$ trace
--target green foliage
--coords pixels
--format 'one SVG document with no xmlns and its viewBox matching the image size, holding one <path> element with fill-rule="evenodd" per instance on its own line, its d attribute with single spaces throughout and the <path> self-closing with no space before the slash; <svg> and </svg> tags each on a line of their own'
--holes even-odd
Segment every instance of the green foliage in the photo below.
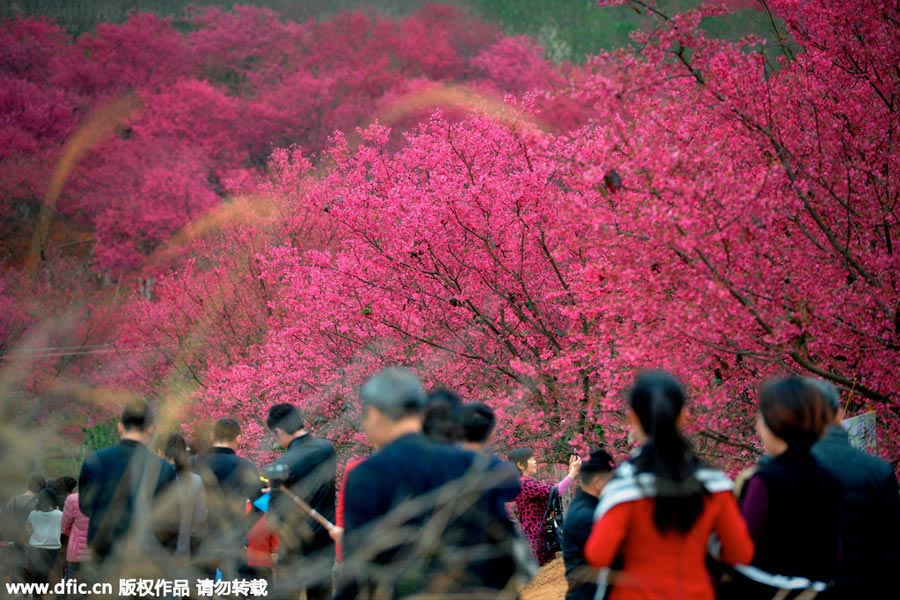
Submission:
<svg viewBox="0 0 900 600">
<path fill-rule="evenodd" d="M 113 418 L 89 427 L 82 428 L 85 438 L 82 447 L 82 458 L 93 451 L 109 447 L 115 445 L 118 441 L 119 437 L 117 429 L 117 419 Z"/>
<path fill-rule="evenodd" d="M 629 34 L 640 26 L 642 17 L 629 7 L 598 7 L 594 0 L 496 0 L 470 0 L 466 3 L 477 14 L 487 20 L 499 22 L 509 34 L 527 35 L 538 39 L 547 51 L 548 58 L 558 62 L 566 60 L 578 63 L 583 62 L 586 56 L 617 47 L 623 47 L 630 43 Z"/>
<path fill-rule="evenodd" d="M 406 16 L 422 4 L 422 0 L 214 0 L 80 0 L 76 1 L 44 0 L 18 0 L 7 3 L 0 2 L 0 18 L 21 15 L 29 16 L 43 15 L 54 19 L 75 36 L 93 31 L 97 24 L 102 22 L 121 23 L 133 12 L 149 12 L 164 16 L 179 18 L 189 9 L 211 6 L 229 9 L 238 4 L 265 7 L 282 14 L 285 18 L 300 21 L 311 19 L 326 19 L 343 10 L 370 9 L 392 17 Z"/>
<path fill-rule="evenodd" d="M 484 19 L 499 22 L 508 34 L 527 35 L 538 39 L 547 51 L 547 57 L 557 62 L 564 61 L 580 63 L 588 56 L 616 48 L 626 47 L 631 44 L 630 34 L 649 23 L 648 16 L 629 6 L 598 7 L 594 0 L 467 0 L 462 3 Z M 777 41 L 773 27 L 780 27 L 763 11 L 747 9 L 732 14 L 704 20 L 702 27 L 711 37 L 735 41 L 751 33 Z M 671 15 L 700 5 L 700 0 L 660 0 L 657 4 L 660 13 Z M 765 49 L 770 58 L 781 53 L 777 42 Z"/>
<path fill-rule="evenodd" d="M 221 65 L 208 68 L 204 74 L 206 79 L 214 85 L 226 88 L 230 96 L 239 96 L 243 93 L 247 83 L 247 75 L 231 67 Z"/>
<path fill-rule="evenodd" d="M 784 54 L 782 43 L 787 43 L 787 35 L 783 23 L 764 11 L 746 9 L 713 19 L 707 19 L 702 22 L 702 28 L 712 37 L 725 40 L 736 41 L 749 34 L 755 34 L 765 39 L 765 43 L 759 49 L 764 53 L 771 68 L 775 68 L 775 59 Z"/>
<path fill-rule="evenodd" d="M 498 23 L 508 34 L 529 36 L 539 40 L 552 61 L 582 63 L 587 56 L 631 44 L 629 34 L 645 25 L 647 17 L 628 6 L 598 7 L 595 0 L 433 0 L 437 4 L 451 4 L 459 6 L 487 21 Z M 0 5 L 0 18 L 13 15 L 44 15 L 55 19 L 74 35 L 92 31 L 99 22 L 123 22 L 133 11 L 143 11 L 176 18 L 176 26 L 183 27 L 185 22 L 177 20 L 191 7 L 216 6 L 229 10 L 236 4 L 256 5 L 276 11 L 286 19 L 298 21 L 327 19 L 344 10 L 371 10 L 395 18 L 408 15 L 425 2 L 421 0 L 247 0 L 240 1 L 226 0 L 192 2 L 188 0 L 102 0 L 63 2 L 48 0 L 19 1 Z M 773 24 L 764 11 L 742 10 L 728 16 L 706 20 L 703 26 L 712 36 L 732 40 L 753 33 L 773 39 Z M 700 4 L 699 0 L 659 0 L 660 12 L 671 14 Z M 770 57 L 779 54 L 778 45 L 766 50 Z"/>
<path fill-rule="evenodd" d="M 46 458 L 43 462 L 43 469 L 40 470 L 46 477 L 54 479 L 65 475 L 72 476 L 77 478 L 80 472 L 83 461 L 83 458 L 68 456 L 63 457 L 58 457 Z"/>
<path fill-rule="evenodd" d="M 84 439 L 80 448 L 68 440 L 58 439 L 53 443 L 45 445 L 44 449 L 46 453 L 40 462 L 37 471 L 50 478 L 54 478 L 65 475 L 77 477 L 85 458 L 90 452 L 112 446 L 118 443 L 117 418 L 111 418 L 110 420 L 101 422 L 95 425 L 81 428 Z"/>
</svg>

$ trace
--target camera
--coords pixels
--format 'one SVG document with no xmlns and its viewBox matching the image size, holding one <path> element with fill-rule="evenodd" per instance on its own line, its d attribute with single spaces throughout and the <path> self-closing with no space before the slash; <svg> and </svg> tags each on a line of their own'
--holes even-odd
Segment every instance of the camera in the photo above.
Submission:
<svg viewBox="0 0 900 600">
<path fill-rule="evenodd" d="M 265 476 L 269 481 L 271 486 L 278 487 L 285 484 L 290 476 L 290 470 L 288 465 L 275 463 L 267 466 L 265 470 Z"/>
</svg>

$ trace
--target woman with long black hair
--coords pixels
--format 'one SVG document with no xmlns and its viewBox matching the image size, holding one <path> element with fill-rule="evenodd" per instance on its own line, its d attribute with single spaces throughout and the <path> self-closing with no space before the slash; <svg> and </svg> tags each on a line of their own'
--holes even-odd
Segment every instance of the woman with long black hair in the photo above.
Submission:
<svg viewBox="0 0 900 600">
<path fill-rule="evenodd" d="M 208 511 L 202 479 L 199 474 L 192 472 L 189 451 L 185 438 L 178 432 L 167 435 L 162 442 L 162 456 L 172 464 L 175 470 L 178 511 L 180 520 L 177 537 L 175 541 L 175 555 L 187 563 L 194 556 L 203 537 L 207 532 Z"/>
<path fill-rule="evenodd" d="M 706 567 L 710 539 L 714 533 L 721 544 L 721 560 L 729 564 L 749 563 L 753 554 L 753 544 L 732 492 L 733 482 L 722 472 L 704 465 L 695 455 L 679 428 L 685 417 L 684 408 L 686 397 L 683 387 L 674 377 L 663 371 L 649 371 L 638 376 L 630 392 L 628 417 L 639 446 L 631 458 L 620 466 L 601 494 L 592 530 L 585 547 L 585 558 L 594 567 L 609 568 L 616 559 L 622 568 L 615 575 L 609 600 L 627 600 L 665 598 L 714 600 L 712 579 Z"/>
</svg>

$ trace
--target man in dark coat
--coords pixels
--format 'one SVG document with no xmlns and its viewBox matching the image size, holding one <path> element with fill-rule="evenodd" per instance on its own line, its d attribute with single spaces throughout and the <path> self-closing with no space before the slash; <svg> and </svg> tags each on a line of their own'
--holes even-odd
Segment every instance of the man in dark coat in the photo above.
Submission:
<svg viewBox="0 0 900 600">
<path fill-rule="evenodd" d="M 489 467 L 497 471 L 497 487 L 491 491 L 501 514 L 510 516 L 506 509 L 506 504 L 513 501 L 521 490 L 519 472 L 514 464 L 497 456 L 490 448 L 489 440 L 497 419 L 492 409 L 484 403 L 478 402 L 472 402 L 461 405 L 460 414 L 462 437 L 460 447 L 483 456 L 487 458 Z M 514 521 L 509 517 L 509 523 L 514 526 Z"/>
<path fill-rule="evenodd" d="M 40 491 L 47 486 L 46 480 L 41 475 L 34 475 L 29 478 L 25 491 L 9 499 L 2 510 L 2 533 L 5 539 L 12 541 L 21 546 L 26 546 L 29 536 L 25 528 L 25 523 L 31 511 L 35 509 Z"/>
<path fill-rule="evenodd" d="M 12 543 L 6 550 L 5 560 L 0 566 L 8 569 L 10 580 L 16 582 L 25 581 L 25 571 L 27 564 L 25 551 L 28 547 L 29 534 L 25 526 L 26 521 L 31 511 L 35 509 L 40 491 L 46 486 L 46 481 L 41 475 L 33 475 L 28 481 L 26 491 L 10 498 L 0 512 L 2 519 L 0 526 L 0 534 L 4 540 Z"/>
<path fill-rule="evenodd" d="M 459 409 L 462 437 L 460 447 L 478 454 L 488 461 L 487 466 L 495 472 L 494 489 L 486 491 L 485 499 L 499 517 L 497 522 L 505 527 L 505 536 L 495 545 L 498 551 L 496 555 L 475 564 L 473 568 L 480 569 L 485 573 L 484 585 L 498 589 L 506 589 L 512 580 L 519 580 L 518 585 L 526 583 L 536 574 L 540 567 L 529 548 L 527 539 L 506 508 L 507 503 L 513 502 L 521 490 L 519 471 L 514 464 L 501 458 L 491 451 L 489 441 L 496 423 L 494 411 L 487 405 L 481 402 L 472 402 L 461 405 Z"/>
<path fill-rule="evenodd" d="M 485 584 L 485 574 L 481 568 L 498 550 L 499 542 L 510 534 L 501 519 L 507 518 L 493 511 L 498 475 L 487 458 L 446 444 L 435 443 L 422 434 L 422 413 L 425 397 L 418 379 L 405 369 L 391 368 L 378 373 L 365 383 L 360 392 L 363 407 L 362 428 L 377 452 L 354 468 L 347 477 L 345 508 L 345 555 L 339 598 L 369 597 L 398 598 L 421 593 L 441 595 L 465 593 L 467 598 L 516 596 L 515 584 L 503 590 Z"/>
<path fill-rule="evenodd" d="M 173 549 L 178 530 L 179 516 L 174 495 L 166 493 L 176 478 L 173 466 L 150 452 L 147 445 L 153 434 L 153 411 L 145 400 L 133 400 L 126 403 L 118 424 L 120 442 L 115 446 L 94 452 L 87 457 L 82 466 L 78 482 L 80 510 L 89 517 L 88 542 L 100 567 L 118 569 L 145 568 L 154 565 L 165 568 L 159 561 L 166 558 L 165 548 Z"/>
<path fill-rule="evenodd" d="M 882 597 L 884 591 L 894 586 L 893 576 L 900 570 L 900 498 L 898 494 L 898 481 L 889 462 L 851 446 L 848 434 L 841 424 L 840 396 L 836 388 L 823 380 L 809 379 L 809 383 L 819 392 L 826 404 L 830 422 L 824 434 L 811 450 L 813 454 L 825 468 L 843 484 L 845 490 L 840 529 L 840 552 L 834 589 L 829 591 L 829 598 L 853 599 Z"/>
<path fill-rule="evenodd" d="M 276 404 L 270 408 L 267 419 L 267 426 L 273 433 L 279 445 L 287 449 L 267 470 L 272 489 L 267 520 L 277 530 L 279 537 L 279 553 L 276 569 L 276 597 L 296 598 L 298 590 L 305 588 L 307 600 L 324 600 L 332 597 L 332 572 L 335 558 L 333 541 L 328 530 L 297 504 L 293 496 L 305 503 L 331 523 L 335 520 L 336 486 L 336 455 L 332 444 L 326 440 L 314 437 L 308 430 L 297 408 L 290 404 Z"/>
<path fill-rule="evenodd" d="M 562 547 L 567 585 L 566 600 L 594 600 L 597 590 L 597 570 L 587 564 L 584 554 L 584 547 L 591 532 L 599 496 L 605 484 L 611 478 L 614 468 L 613 460 L 605 450 L 597 449 L 592 452 L 588 460 L 582 463 L 580 474 L 581 479 L 580 488 L 569 505 L 564 518 Z"/>
<path fill-rule="evenodd" d="M 261 494 L 262 484 L 257 467 L 247 459 L 237 455 L 236 451 L 241 442 L 241 426 L 234 418 L 222 418 L 216 421 L 213 430 L 213 446 L 196 460 L 194 469 L 203 479 L 209 516 L 210 533 L 200 552 L 201 563 L 212 573 L 218 568 L 226 579 L 232 580 L 247 575 L 247 554 L 243 543 L 252 524 L 246 510 L 247 502 L 256 500 Z"/>
</svg>

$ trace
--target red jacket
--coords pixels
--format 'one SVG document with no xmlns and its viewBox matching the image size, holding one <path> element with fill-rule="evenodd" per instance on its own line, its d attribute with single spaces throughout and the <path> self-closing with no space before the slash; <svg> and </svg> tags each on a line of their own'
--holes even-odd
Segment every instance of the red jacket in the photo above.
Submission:
<svg viewBox="0 0 900 600">
<path fill-rule="evenodd" d="M 589 564 L 598 567 L 609 567 L 620 550 L 625 565 L 612 583 L 611 600 L 641 600 L 678 598 L 688 600 L 714 600 L 714 589 L 705 563 L 710 535 L 715 532 L 722 544 L 722 561 L 732 564 L 749 564 L 753 555 L 753 544 L 732 492 L 723 491 L 710 494 L 706 499 L 704 511 L 687 535 L 673 533 L 661 534 L 654 524 L 653 515 L 654 499 L 644 498 L 615 505 L 595 522 L 585 547 L 585 556 Z"/>
<path fill-rule="evenodd" d="M 252 567 L 262 567 L 273 568 L 273 563 L 272 554 L 278 552 L 278 540 L 277 535 L 274 530 L 269 528 L 265 513 L 261 518 L 257 520 L 248 533 L 247 540 L 247 555 L 248 565 Z"/>
<path fill-rule="evenodd" d="M 344 527 L 345 498 L 345 489 L 348 474 L 353 468 L 364 461 L 367 457 L 358 457 L 349 460 L 345 466 L 337 496 L 336 505 L 336 512 L 335 525 L 339 527 Z M 337 543 L 335 547 L 336 562 L 342 562 L 343 557 L 341 544 Z"/>
</svg>

